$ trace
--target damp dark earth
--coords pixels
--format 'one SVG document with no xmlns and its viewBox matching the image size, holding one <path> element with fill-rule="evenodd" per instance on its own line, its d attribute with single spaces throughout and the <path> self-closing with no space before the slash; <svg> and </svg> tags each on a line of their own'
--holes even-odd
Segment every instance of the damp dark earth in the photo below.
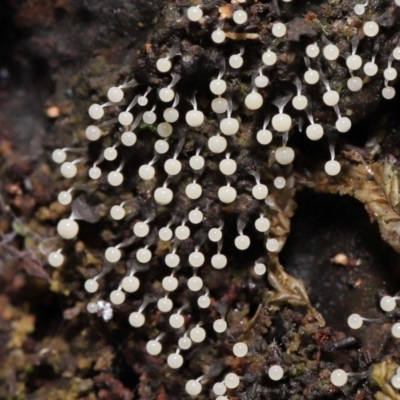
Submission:
<svg viewBox="0 0 400 400">
<path fill-rule="evenodd" d="M 305 399 L 400 400 L 400 209 L 399 186 L 400 128 L 398 75 L 400 71 L 400 0 L 340 1 L 259 0 L 87 1 L 7 0 L 0 8 L 0 314 L 0 399 L 124 399 L 300 400 Z"/>
</svg>

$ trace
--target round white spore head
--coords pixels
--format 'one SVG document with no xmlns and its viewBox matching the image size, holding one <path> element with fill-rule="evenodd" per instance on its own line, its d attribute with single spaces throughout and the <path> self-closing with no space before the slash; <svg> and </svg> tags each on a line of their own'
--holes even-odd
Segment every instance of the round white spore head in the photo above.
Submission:
<svg viewBox="0 0 400 400">
<path fill-rule="evenodd" d="M 337 369 L 333 371 L 332 372 L 330 378 L 332 384 L 337 387 L 341 387 L 345 385 L 346 384 L 348 380 L 348 376 L 346 372 L 342 369 Z"/>
<path fill-rule="evenodd" d="M 77 222 L 71 219 L 61 219 L 58 223 L 57 227 L 57 231 L 60 236 L 65 239 L 72 239 L 76 237 L 78 233 L 79 229 L 79 226 Z"/>
</svg>

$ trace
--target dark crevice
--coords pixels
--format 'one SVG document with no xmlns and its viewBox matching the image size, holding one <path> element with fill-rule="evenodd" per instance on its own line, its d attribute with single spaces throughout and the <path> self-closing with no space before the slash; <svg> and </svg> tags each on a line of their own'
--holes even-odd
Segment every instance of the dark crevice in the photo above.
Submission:
<svg viewBox="0 0 400 400">
<path fill-rule="evenodd" d="M 281 256 L 281 260 L 287 272 L 303 280 L 306 284 L 311 302 L 324 316 L 328 325 L 336 329 L 348 332 L 347 317 L 352 313 L 358 313 L 367 317 L 377 313 L 378 295 L 385 291 L 392 295 L 397 292 L 400 273 L 400 258 L 390 246 L 381 239 L 377 223 L 371 223 L 366 211 L 361 203 L 348 196 L 317 194 L 309 190 L 304 190 L 297 195 L 298 209 L 293 219 L 291 232 Z M 341 253 L 345 254 L 353 265 L 344 266 L 331 261 L 334 256 Z"/>
</svg>

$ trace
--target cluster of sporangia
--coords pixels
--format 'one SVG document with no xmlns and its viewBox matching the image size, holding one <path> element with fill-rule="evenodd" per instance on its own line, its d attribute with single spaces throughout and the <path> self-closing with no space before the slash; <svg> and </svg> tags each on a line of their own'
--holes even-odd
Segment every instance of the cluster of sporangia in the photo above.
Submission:
<svg viewBox="0 0 400 400">
<path fill-rule="evenodd" d="M 107 93 L 108 101 L 103 104 L 92 104 L 89 109 L 89 116 L 100 124 L 87 126 L 85 133 L 88 140 L 104 143 L 105 138 L 116 137 L 115 143 L 108 147 L 103 145 L 96 161 L 87 168 L 90 180 L 100 180 L 105 170 L 108 184 L 114 187 L 123 186 L 128 175 L 124 176 L 124 168 L 130 160 L 126 160 L 127 149 L 134 148 L 141 139 L 139 125 L 154 126 L 159 137 L 151 142 L 154 147 L 154 157 L 134 171 L 144 181 L 155 181 L 153 195 L 156 210 L 133 225 L 134 241 L 130 238 L 106 249 L 104 256 L 108 263 L 116 263 L 134 254 L 136 260 L 126 272 L 118 287 L 110 293 L 109 301 L 97 299 L 87 305 L 88 313 L 98 313 L 106 322 L 112 318 L 114 306 L 122 304 L 128 294 L 136 293 L 141 283 L 135 275 L 138 270 L 137 265 L 151 265 L 153 258 L 151 247 L 155 244 L 154 233 L 172 249 L 165 257 L 164 262 L 171 271 L 161 282 L 166 295 L 158 299 L 157 309 L 169 316 L 169 325 L 181 335 L 176 343 L 176 351 L 168 356 L 167 361 L 170 368 L 177 369 L 185 363 L 182 354 L 193 346 L 206 340 L 207 333 L 201 320 L 186 328 L 183 314 L 188 305 L 183 305 L 173 311 L 174 304 L 170 297 L 179 285 L 176 275 L 180 267 L 189 264 L 193 269 L 193 276 L 187 280 L 188 290 L 199 294 L 197 303 L 200 310 L 210 307 L 210 292 L 197 272 L 209 265 L 216 269 L 226 268 L 228 258 L 222 253 L 223 221 L 215 221 L 215 226 L 207 231 L 208 238 L 195 244 L 193 251 L 183 260 L 178 251 L 179 245 L 200 229 L 204 220 L 203 210 L 196 206 L 202 195 L 201 176 L 208 173 L 207 159 L 203 158 L 204 146 L 200 145 L 185 163 L 187 155 L 181 154 L 186 138 L 176 134 L 184 123 L 197 135 L 202 136 L 201 128 L 207 119 L 216 121 L 220 128 L 211 136 L 204 138 L 209 154 L 220 155 L 219 170 L 227 182 L 219 187 L 216 199 L 223 206 L 237 201 L 238 193 L 232 178 L 239 173 L 253 180 L 252 189 L 245 194 L 259 202 L 261 213 L 253 222 L 256 230 L 264 236 L 267 252 L 279 252 L 281 243 L 269 235 L 270 223 L 268 217 L 268 185 L 275 191 L 284 189 L 287 184 L 285 177 L 285 167 L 294 161 L 295 151 L 287 145 L 289 132 L 295 124 L 285 108 L 290 100 L 293 108 L 310 120 L 306 130 L 307 137 L 315 142 L 324 136 L 324 127 L 314 121 L 307 92 L 307 86 L 320 87 L 322 103 L 336 111 L 336 130 L 341 133 L 349 132 L 352 125 L 351 120 L 341 114 L 339 107 L 340 93 L 332 89 L 322 72 L 313 68 L 313 60 L 322 56 L 328 63 L 344 56 L 333 42 L 321 46 L 315 41 L 304 48 L 305 74 L 294 79 L 293 94 L 275 99 L 276 114 L 267 117 L 253 140 L 268 153 L 268 146 L 274 137 L 282 137 L 282 145 L 273 151 L 280 174 L 269 182 L 262 183 L 260 171 L 237 171 L 237 163 L 228 150 L 231 139 L 241 131 L 240 109 L 247 108 L 246 116 L 262 108 L 265 99 L 258 91 L 268 86 L 273 78 L 273 68 L 280 61 L 274 48 L 265 48 L 260 55 L 259 69 L 252 80 L 253 88 L 245 97 L 243 103 L 234 110 L 231 97 L 226 95 L 227 83 L 224 79 L 226 68 L 241 69 L 245 50 L 233 55 L 222 65 L 218 74 L 208 82 L 211 109 L 198 109 L 195 93 L 190 100 L 192 107 L 182 115 L 179 107 L 180 97 L 174 88 L 181 76 L 172 73 L 170 83 L 164 87 L 143 87 L 134 80 L 110 88 Z M 349 90 L 355 92 L 362 90 L 364 74 L 374 79 L 380 79 L 375 58 L 364 60 L 357 54 L 357 44 L 353 44 L 351 53 L 345 55 L 349 74 L 347 85 Z M 194 177 L 184 183 L 184 194 L 194 207 L 179 221 L 173 218 L 164 226 L 157 226 L 158 211 L 168 208 L 172 217 L 176 211 L 176 194 L 168 187 L 172 181 L 176 183 L 183 168 Z M 53 160 L 61 165 L 61 174 L 69 180 L 76 175 L 78 164 L 85 168 L 89 161 L 86 157 L 67 161 L 67 156 L 75 149 L 65 148 L 53 151 Z M 393 49 L 383 73 L 382 97 L 392 100 L 396 90 L 389 84 L 398 77 L 394 64 L 400 60 L 400 45 Z M 80 214 L 73 211 L 70 217 L 59 221 L 57 230 L 62 239 L 71 240 L 78 236 Z M 226 392 L 237 389 L 242 379 L 234 373 L 227 373 L 222 382 L 214 383 L 213 390 L 218 400 L 227 399 Z M 180 53 L 172 48 L 169 53 L 159 56 L 156 65 L 160 77 L 167 77 Z M 140 328 L 146 323 L 145 311 L 150 302 L 144 297 L 142 306 L 128 315 L 131 327 Z M 113 206 L 110 210 L 111 219 L 122 222 L 136 198 L 134 197 Z M 237 0 L 232 17 L 234 24 L 244 25 L 248 18 L 246 0 Z M 191 24 L 199 24 L 207 16 L 201 5 L 195 5 L 184 11 Z M 234 242 L 237 249 L 243 251 L 249 248 L 251 240 L 243 231 L 247 222 L 238 224 L 238 234 Z M 195 397 L 202 391 L 202 382 L 209 376 L 200 376 L 186 382 L 186 392 Z M 149 340 L 146 347 L 148 353 L 155 356 L 161 353 L 164 334 Z M 222 25 L 217 25 L 211 35 L 214 46 L 223 46 L 228 40 Z M 340 172 L 340 163 L 335 160 L 334 147 L 330 147 L 331 159 L 325 165 L 325 172 L 333 177 Z M 364 36 L 372 38 L 378 35 L 380 27 L 375 21 L 365 20 L 363 27 Z M 342 370 L 334 370 L 330 380 L 335 387 L 345 385 L 349 374 Z M 99 287 L 99 281 L 108 269 L 85 282 L 86 292 L 95 294 Z M 284 22 L 274 21 L 270 34 L 277 38 L 284 38 L 287 30 Z M 61 248 L 48 254 L 48 262 L 55 267 L 61 266 L 64 260 Z M 230 331 L 224 314 L 212 324 L 215 332 L 222 334 Z M 58 200 L 63 205 L 71 204 L 77 186 L 59 193 Z M 248 349 L 247 343 L 239 342 L 232 347 L 235 357 L 246 357 Z M 285 376 L 281 366 L 274 365 L 269 368 L 269 378 L 276 381 Z M 360 328 L 364 319 L 357 315 L 351 315 L 349 325 L 353 328 Z M 369 1 L 354 6 L 354 13 L 363 17 Z M 384 311 L 395 308 L 395 298 L 382 299 Z M 256 261 L 253 272 L 260 276 L 266 273 L 266 266 Z M 217 251 L 209 260 L 206 251 L 212 247 L 212 242 L 217 244 Z M 393 325 L 393 335 L 400 338 L 400 322 Z M 400 388 L 400 377 L 393 378 L 393 387 Z M 152 105 L 149 95 L 152 91 L 157 94 Z M 115 130 L 110 132 L 111 124 L 115 124 Z M 267 130 L 270 121 L 273 129 Z M 396 5 L 400 6 L 400 0 L 395 0 Z M 119 163 L 116 169 L 114 160 Z"/>
</svg>

